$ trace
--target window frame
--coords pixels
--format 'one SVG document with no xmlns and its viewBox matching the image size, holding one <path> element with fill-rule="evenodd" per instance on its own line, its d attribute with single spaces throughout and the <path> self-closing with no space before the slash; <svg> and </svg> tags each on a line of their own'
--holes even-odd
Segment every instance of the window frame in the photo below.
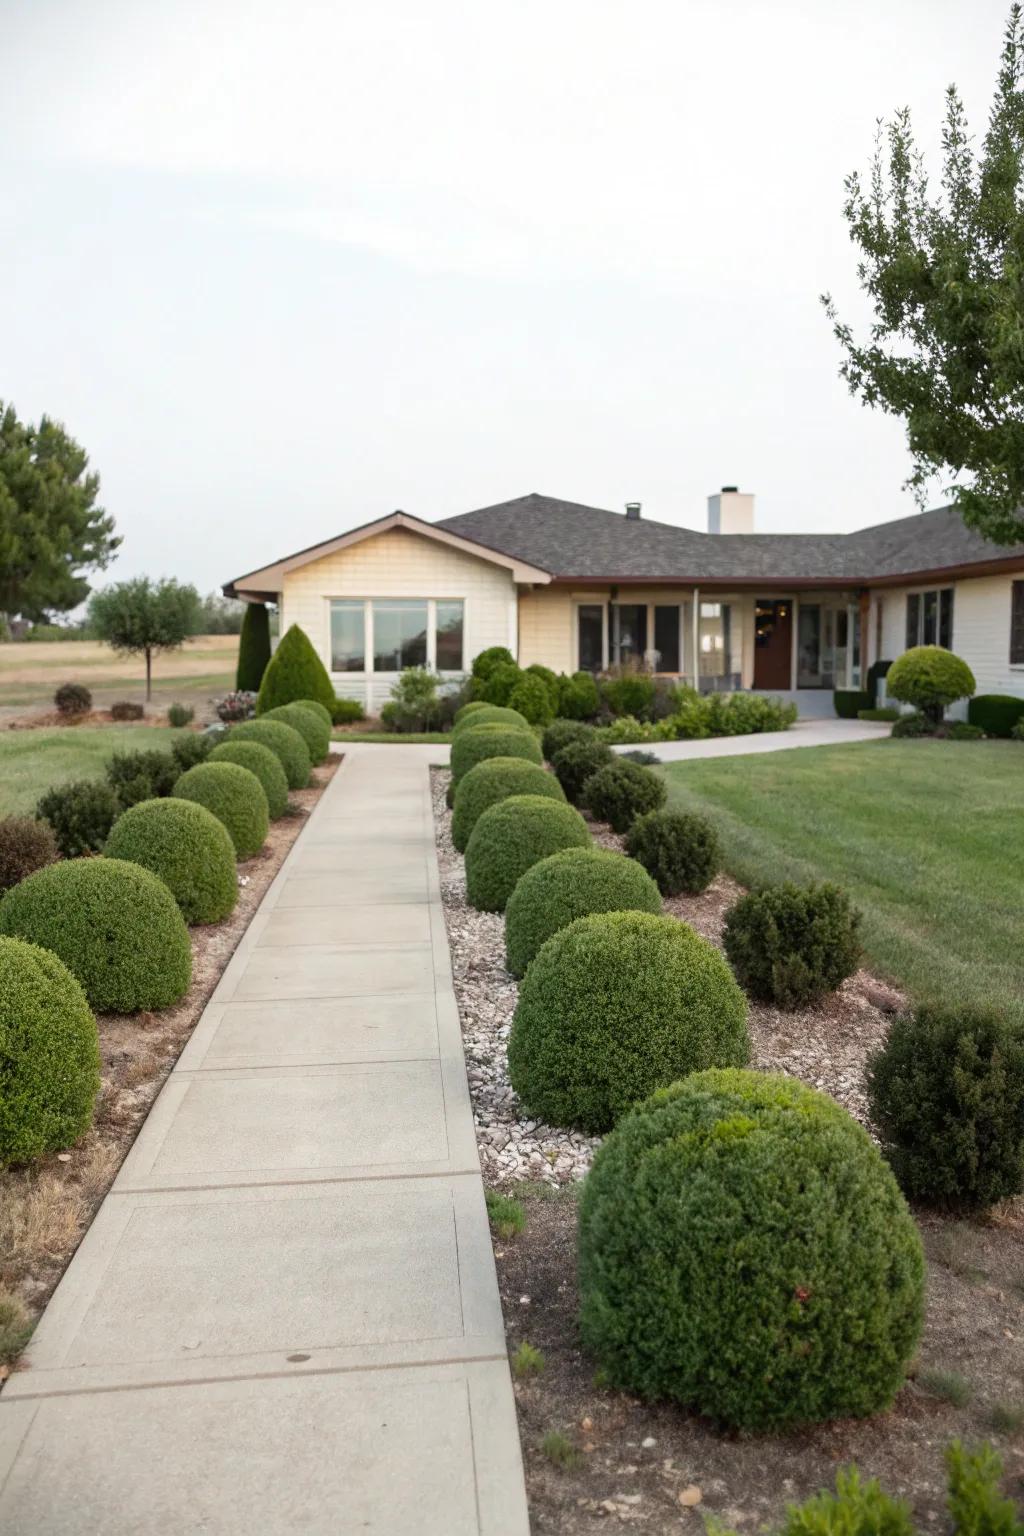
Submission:
<svg viewBox="0 0 1024 1536">
<path fill-rule="evenodd" d="M 366 597 L 334 593 L 326 598 L 326 620 L 328 671 L 332 679 L 344 680 L 358 678 L 398 678 L 402 670 L 379 670 L 374 666 L 375 642 L 373 604 L 378 603 L 425 603 L 427 611 L 427 669 L 446 679 L 454 679 L 464 676 L 467 670 L 469 601 L 466 597 L 442 595 L 435 597 L 378 594 Z M 332 613 L 334 603 L 363 604 L 364 644 L 364 669 L 360 671 L 336 672 L 333 666 Z M 457 669 L 446 668 L 438 672 L 437 664 L 437 605 L 462 605 L 462 665 Z"/>
<path fill-rule="evenodd" d="M 954 639 L 955 611 L 955 582 L 941 585 L 907 589 L 904 614 L 906 650 L 927 644 L 952 651 Z M 924 638 L 929 615 L 929 598 L 933 604 L 930 611 L 935 631 L 935 638 L 929 641 Z M 916 638 L 911 637 L 911 625 L 910 618 L 913 604 L 916 612 Z M 948 644 L 944 644 L 941 638 L 944 626 L 944 618 L 948 615 Z"/>
<path fill-rule="evenodd" d="M 1009 665 L 1014 668 L 1024 669 L 1024 579 L 1011 580 L 1011 594 L 1009 648 Z"/>
</svg>

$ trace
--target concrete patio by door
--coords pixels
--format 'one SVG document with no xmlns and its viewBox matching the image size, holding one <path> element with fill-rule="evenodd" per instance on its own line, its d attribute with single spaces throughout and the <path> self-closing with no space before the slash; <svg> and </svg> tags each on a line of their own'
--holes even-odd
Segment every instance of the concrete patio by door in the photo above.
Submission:
<svg viewBox="0 0 1024 1536">
<path fill-rule="evenodd" d="M 528 1529 L 518 1433 L 438 886 L 427 779 L 437 748 L 353 746 L 269 891 L 40 1323 L 24 1362 L 0 1394 L 0 1529 L 40 1536 L 154 1536 L 372 1532 L 384 1536 L 524 1536 Z"/>
</svg>

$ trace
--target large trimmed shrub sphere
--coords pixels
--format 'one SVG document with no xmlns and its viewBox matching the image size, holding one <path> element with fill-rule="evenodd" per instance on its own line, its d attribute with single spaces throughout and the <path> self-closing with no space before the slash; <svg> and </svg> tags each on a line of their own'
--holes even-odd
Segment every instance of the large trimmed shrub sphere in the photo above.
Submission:
<svg viewBox="0 0 1024 1536">
<path fill-rule="evenodd" d="M 878 1412 L 890 1406 L 917 1345 L 923 1320 L 924 1264 L 920 1237 L 895 1180 L 865 1131 L 832 1099 L 782 1075 L 717 1069 L 693 1075 L 659 1092 L 623 1120 L 597 1153 L 582 1193 L 578 1230 L 582 1336 L 612 1383 L 646 1398 L 668 1398 L 741 1430 L 761 1431 Z"/>
<path fill-rule="evenodd" d="M 190 984 L 192 959 L 188 930 L 172 895 L 162 881 L 150 871 L 128 861 L 100 857 L 65 861 L 38 871 L 8 893 L 0 904 L 0 931 L 53 951 L 77 978 L 94 1010 L 127 1013 L 170 1006 L 182 997 Z"/>
<path fill-rule="evenodd" d="M 192 801 L 205 807 L 226 827 L 238 858 L 243 859 L 254 856 L 265 843 L 268 830 L 269 812 L 266 796 L 259 781 L 251 771 L 233 763 L 208 761 L 189 770 L 177 781 L 173 794 L 175 798 Z"/>
<path fill-rule="evenodd" d="M 722 944 L 741 984 L 752 997 L 789 1009 L 804 1007 L 833 991 L 856 970 L 862 952 L 859 941 L 860 913 L 852 907 L 844 890 L 828 883 L 800 887 L 787 883 L 744 894 L 726 914 Z"/>
<path fill-rule="evenodd" d="M 49 823 L 29 816 L 8 816 L 0 820 L 0 894 L 14 885 L 36 870 L 56 861 L 59 856 L 56 838 Z"/>
<path fill-rule="evenodd" d="M 936 725 L 941 722 L 946 707 L 959 699 L 973 695 L 976 687 L 975 679 L 968 665 L 951 652 L 939 646 L 930 645 L 911 648 L 893 662 L 886 676 L 887 695 L 920 711 Z"/>
<path fill-rule="evenodd" d="M 276 819 L 285 814 L 288 808 L 288 784 L 286 774 L 279 760 L 269 748 L 256 741 L 248 740 L 228 740 L 220 743 L 210 754 L 208 760 L 212 762 L 230 762 L 247 769 L 254 774 L 261 784 L 267 799 L 270 819 Z"/>
<path fill-rule="evenodd" d="M 59 958 L 48 950 L 15 938 L 0 937 L 0 1165 L 23 1162 L 70 1146 L 89 1128 L 100 1083 L 97 1027 L 82 987 Z"/>
<path fill-rule="evenodd" d="M 457 851 L 464 852 L 479 816 L 492 805 L 512 795 L 540 795 L 564 804 L 564 794 L 556 779 L 542 767 L 519 758 L 488 758 L 476 765 L 458 782 L 453 799 L 452 839 Z"/>
<path fill-rule="evenodd" d="M 331 724 L 326 722 L 304 702 L 296 702 L 274 708 L 261 715 L 259 719 L 280 722 L 293 728 L 303 737 L 310 755 L 311 763 L 321 763 L 327 756 L 330 748 Z"/>
<path fill-rule="evenodd" d="M 1024 1190 L 1024 1028 L 991 1010 L 964 1005 L 921 1005 L 915 1014 L 894 1019 L 883 1047 L 868 1061 L 867 1080 L 871 1116 L 884 1152 L 908 1198 L 943 1208 L 980 1211 Z"/>
<path fill-rule="evenodd" d="M 576 1125 L 591 1133 L 607 1131 L 623 1113 L 657 1088 L 710 1066 L 743 1066 L 749 1055 L 745 1000 L 718 949 L 675 918 L 637 911 L 617 911 L 581 917 L 549 938 L 533 960 L 522 983 L 508 1043 L 509 1079 L 529 1113 L 558 1126 Z"/>
<path fill-rule="evenodd" d="M 717 835 L 710 821 L 699 814 L 660 808 L 638 817 L 629 829 L 626 841 L 627 852 L 643 866 L 656 882 L 662 895 L 697 894 L 704 892 L 720 868 L 720 849 Z"/>
<path fill-rule="evenodd" d="M 616 833 L 626 833 L 637 818 L 664 805 L 667 793 L 664 781 L 645 767 L 617 756 L 614 761 L 601 768 L 585 782 L 582 793 L 584 803 L 596 819 L 608 823 Z"/>
<path fill-rule="evenodd" d="M 455 728 L 481 711 L 490 708 L 483 700 L 473 700 L 459 707 L 455 714 L 453 724 Z"/>
<path fill-rule="evenodd" d="M 552 762 L 556 754 L 572 741 L 594 739 L 594 728 L 580 720 L 557 718 L 544 730 L 542 738 L 542 749 L 545 761 Z"/>
<path fill-rule="evenodd" d="M 523 729 L 529 729 L 529 721 L 515 709 L 479 702 L 465 706 L 458 712 L 454 729 L 454 733 L 461 733 L 462 730 L 484 724 L 496 724 Z"/>
<path fill-rule="evenodd" d="M 497 723 L 485 724 L 462 728 L 453 735 L 450 751 L 450 766 L 455 785 L 478 763 L 493 757 L 513 757 L 540 765 L 542 761 L 540 743 L 527 726 L 513 726 Z"/>
<path fill-rule="evenodd" d="M 339 703 L 344 702 L 355 705 L 356 701 L 341 701 L 336 697 L 331 709 L 327 708 L 322 702 L 314 699 L 301 699 L 294 702 L 305 708 L 314 712 L 322 721 L 329 732 L 332 728 L 334 723 L 334 714 Z M 356 707 L 361 709 L 361 705 Z"/>
<path fill-rule="evenodd" d="M 294 790 L 305 788 L 310 781 L 311 764 L 310 755 L 304 739 L 293 727 L 279 720 L 260 719 L 240 722 L 231 727 L 228 739 L 234 741 L 255 741 L 265 746 L 277 756 L 285 772 L 289 789 Z"/>
<path fill-rule="evenodd" d="M 258 717 L 276 707 L 302 699 L 316 699 L 330 712 L 335 698 L 335 690 L 325 667 L 305 632 L 297 624 L 292 624 L 280 641 L 265 669 L 259 687 L 256 709 Z"/>
<path fill-rule="evenodd" d="M 503 911 L 519 879 L 534 863 L 563 848 L 589 846 L 590 833 L 581 815 L 565 803 L 546 797 L 530 794 L 512 796 L 498 802 L 482 813 L 471 833 L 465 855 L 467 898 L 472 907 L 485 911 Z"/>
<path fill-rule="evenodd" d="M 505 918 L 506 966 L 511 974 L 520 978 L 547 939 L 580 917 L 601 912 L 637 910 L 652 913 L 661 913 L 661 897 L 653 880 L 640 865 L 618 853 L 605 849 L 581 847 L 563 850 L 536 863 L 521 877 L 508 901 Z"/>
<path fill-rule="evenodd" d="M 105 857 L 129 861 L 151 871 L 168 887 L 187 924 L 217 923 L 233 911 L 239 896 L 234 847 L 225 825 L 201 804 L 175 797 L 142 802 L 126 811 L 115 824 L 104 850 Z"/>
<path fill-rule="evenodd" d="M 555 753 L 551 765 L 569 801 L 574 804 L 579 804 L 585 783 L 600 769 L 614 761 L 614 754 L 609 746 L 593 736 L 571 741 Z"/>
</svg>

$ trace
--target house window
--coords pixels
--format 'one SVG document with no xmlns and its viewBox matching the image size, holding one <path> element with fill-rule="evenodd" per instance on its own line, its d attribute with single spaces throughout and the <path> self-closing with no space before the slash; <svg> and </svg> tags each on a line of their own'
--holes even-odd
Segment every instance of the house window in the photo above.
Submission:
<svg viewBox="0 0 1024 1536">
<path fill-rule="evenodd" d="M 952 645 L 953 621 L 953 587 L 908 594 L 907 600 L 906 631 L 906 645 L 908 649 L 921 645 L 937 645 L 949 650 Z"/>
<path fill-rule="evenodd" d="M 444 672 L 460 672 L 463 667 L 464 641 L 464 603 L 460 600 L 406 599 L 335 599 L 330 603 L 331 670 L 335 673 L 393 674 L 417 665 Z"/>
<path fill-rule="evenodd" d="M 632 662 L 643 663 L 647 647 L 647 604 L 624 604 L 612 603 L 611 608 L 611 663 L 620 665 Z"/>
<path fill-rule="evenodd" d="M 1024 665 L 1024 579 L 1012 582 L 1010 650 L 1010 663 L 1014 665 Z"/>
<path fill-rule="evenodd" d="M 439 601 L 436 605 L 435 646 L 435 667 L 437 671 L 461 671 L 463 667 L 463 618 L 464 606 L 461 601 Z"/>
<path fill-rule="evenodd" d="M 657 670 L 663 673 L 678 674 L 680 670 L 680 605 L 655 606 L 654 617 L 654 647 L 657 654 Z"/>
<path fill-rule="evenodd" d="M 731 672 L 731 605 L 714 602 L 701 602 L 699 610 L 699 678 L 725 680 Z"/>
<path fill-rule="evenodd" d="M 428 623 L 427 602 L 421 601 L 375 600 L 372 605 L 375 672 L 399 672 L 408 667 L 427 665 L 427 641 Z"/>
<path fill-rule="evenodd" d="M 334 673 L 365 672 L 365 605 L 363 601 L 336 601 L 331 603 L 331 668 Z"/>
<path fill-rule="evenodd" d="M 579 669 L 596 673 L 603 669 L 603 634 L 604 614 L 602 604 L 587 604 L 577 607 L 577 648 Z"/>
</svg>

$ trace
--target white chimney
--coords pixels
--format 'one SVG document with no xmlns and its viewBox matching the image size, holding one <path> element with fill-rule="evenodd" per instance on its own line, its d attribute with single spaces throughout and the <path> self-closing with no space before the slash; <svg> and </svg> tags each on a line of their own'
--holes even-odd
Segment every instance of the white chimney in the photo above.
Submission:
<svg viewBox="0 0 1024 1536">
<path fill-rule="evenodd" d="M 741 493 L 736 486 L 723 486 L 720 493 L 708 496 L 708 533 L 713 534 L 751 534 L 754 530 L 754 495 L 750 493 Z"/>
</svg>

